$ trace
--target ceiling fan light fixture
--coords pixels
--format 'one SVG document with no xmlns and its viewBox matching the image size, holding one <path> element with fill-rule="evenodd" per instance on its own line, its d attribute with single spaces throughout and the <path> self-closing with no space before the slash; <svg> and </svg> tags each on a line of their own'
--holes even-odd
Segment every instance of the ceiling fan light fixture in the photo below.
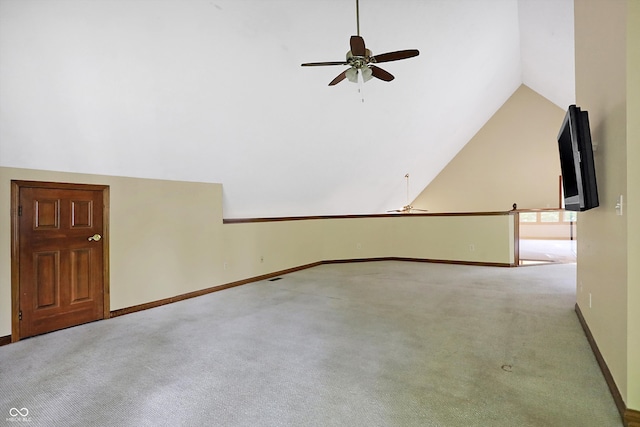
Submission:
<svg viewBox="0 0 640 427">
<path fill-rule="evenodd" d="M 362 73 L 363 81 L 366 82 L 372 79 L 373 77 L 373 72 L 371 68 L 367 66 L 363 68 L 362 69 Z"/>
<path fill-rule="evenodd" d="M 358 77 L 358 70 L 355 68 L 351 68 L 346 71 L 346 77 L 350 82 L 357 83 Z"/>
</svg>

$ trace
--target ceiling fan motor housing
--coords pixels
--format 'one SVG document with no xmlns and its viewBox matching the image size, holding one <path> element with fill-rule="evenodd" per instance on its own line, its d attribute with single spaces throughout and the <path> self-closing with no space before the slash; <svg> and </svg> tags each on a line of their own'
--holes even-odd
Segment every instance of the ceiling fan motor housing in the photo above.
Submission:
<svg viewBox="0 0 640 427">
<path fill-rule="evenodd" d="M 369 49 L 365 49 L 365 56 L 357 56 L 353 55 L 352 50 L 348 51 L 346 55 L 346 59 L 350 66 L 360 69 L 366 66 L 370 63 L 373 57 L 372 53 Z"/>
</svg>

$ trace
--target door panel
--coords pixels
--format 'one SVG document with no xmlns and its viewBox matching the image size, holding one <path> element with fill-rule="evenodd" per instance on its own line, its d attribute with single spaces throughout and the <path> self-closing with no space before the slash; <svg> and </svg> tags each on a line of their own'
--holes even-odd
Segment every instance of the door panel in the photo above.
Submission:
<svg viewBox="0 0 640 427">
<path fill-rule="evenodd" d="M 35 219 L 34 230 L 51 229 L 59 229 L 59 200 L 46 200 L 34 200 Z"/>
<path fill-rule="evenodd" d="M 59 252 L 42 252 L 40 253 L 34 253 L 34 264 L 35 274 L 34 283 L 36 287 L 36 294 L 37 298 L 35 306 L 37 310 L 55 306 L 59 306 Z"/>
<path fill-rule="evenodd" d="M 104 230 L 103 205 L 103 191 L 60 188 L 29 188 L 21 187 L 19 191 L 19 204 L 21 213 L 18 217 L 19 239 L 19 305 L 22 316 L 20 323 L 20 338 L 48 332 L 100 319 L 104 317 L 104 290 L 103 239 L 88 239 L 95 234 L 102 235 Z"/>
<path fill-rule="evenodd" d="M 90 263 L 91 259 L 91 252 L 83 249 L 84 250 L 75 250 L 71 252 L 71 264 L 73 268 L 71 275 L 71 303 L 81 302 L 91 298 L 91 267 Z"/>
<path fill-rule="evenodd" d="M 71 226 L 73 228 L 91 228 L 92 224 L 92 212 L 93 204 L 89 202 L 80 200 L 71 201 L 71 213 L 72 211 Z"/>
</svg>

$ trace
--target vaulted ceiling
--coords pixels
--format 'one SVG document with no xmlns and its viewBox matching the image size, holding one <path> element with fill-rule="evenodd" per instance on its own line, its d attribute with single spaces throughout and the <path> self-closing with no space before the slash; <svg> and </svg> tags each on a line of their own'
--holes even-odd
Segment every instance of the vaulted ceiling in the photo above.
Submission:
<svg viewBox="0 0 640 427">
<path fill-rule="evenodd" d="M 326 86 L 344 67 L 299 67 L 302 62 L 342 60 L 356 31 L 355 0 L 129 0 L 1 0 L 0 9 L 0 166 L 165 179 L 223 183 L 224 217 L 250 217 L 380 213 L 406 205 L 405 173 L 411 174 L 410 199 L 418 195 L 521 84 L 525 84 L 564 109 L 574 101 L 573 0 L 360 0 L 360 32 L 373 54 L 409 48 L 420 49 L 419 57 L 380 65 L 397 77 L 391 82 L 371 81 L 361 86 L 345 81 L 333 87 Z"/>
</svg>

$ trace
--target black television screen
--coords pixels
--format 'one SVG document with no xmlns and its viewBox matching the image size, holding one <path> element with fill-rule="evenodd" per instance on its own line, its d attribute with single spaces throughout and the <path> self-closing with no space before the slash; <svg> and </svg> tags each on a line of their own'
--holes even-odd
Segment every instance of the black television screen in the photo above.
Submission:
<svg viewBox="0 0 640 427">
<path fill-rule="evenodd" d="M 588 114 L 589 113 L 572 104 L 568 109 L 558 135 L 558 142 L 562 177 L 565 209 L 572 211 L 584 211 L 599 206 L 595 169 Z"/>
</svg>

